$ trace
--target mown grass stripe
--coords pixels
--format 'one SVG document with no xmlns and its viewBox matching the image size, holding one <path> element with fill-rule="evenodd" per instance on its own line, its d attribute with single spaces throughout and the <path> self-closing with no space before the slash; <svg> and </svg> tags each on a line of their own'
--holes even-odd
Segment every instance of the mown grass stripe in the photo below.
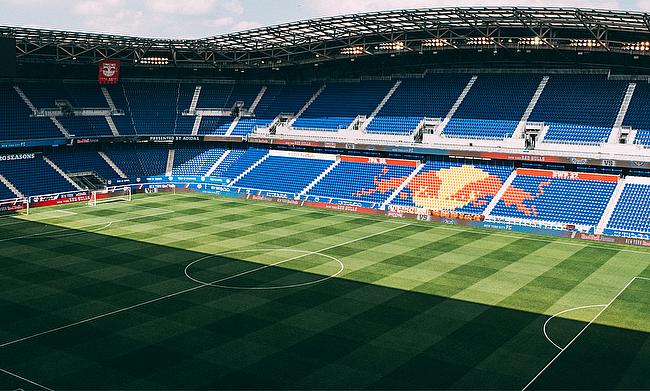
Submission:
<svg viewBox="0 0 650 391">
<path fill-rule="evenodd" d="M 577 251 L 552 268 L 533 280 L 498 304 L 513 308 L 525 308 L 530 311 L 543 313 L 564 296 L 618 253 L 616 250 L 595 249 L 586 247 Z M 586 303 L 578 303 L 583 306 Z"/>
</svg>

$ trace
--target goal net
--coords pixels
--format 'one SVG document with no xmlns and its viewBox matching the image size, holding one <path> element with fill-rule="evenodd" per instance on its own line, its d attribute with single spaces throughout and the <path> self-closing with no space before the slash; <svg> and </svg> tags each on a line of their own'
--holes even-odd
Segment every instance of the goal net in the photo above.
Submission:
<svg viewBox="0 0 650 391">
<path fill-rule="evenodd" d="M 132 201 L 132 192 L 130 186 L 118 186 L 116 187 L 109 187 L 105 189 L 101 190 L 93 191 L 90 198 L 89 203 L 90 206 L 96 206 L 99 204 L 104 203 L 124 201 Z"/>
<path fill-rule="evenodd" d="M 16 215 L 25 215 L 29 214 L 29 200 L 22 198 L 16 198 L 18 199 L 0 200 L 0 217 Z"/>
</svg>

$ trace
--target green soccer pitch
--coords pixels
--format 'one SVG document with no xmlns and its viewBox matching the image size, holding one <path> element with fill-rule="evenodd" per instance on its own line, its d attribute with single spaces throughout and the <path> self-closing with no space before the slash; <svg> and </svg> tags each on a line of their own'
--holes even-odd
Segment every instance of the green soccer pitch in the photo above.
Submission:
<svg viewBox="0 0 650 391">
<path fill-rule="evenodd" d="M 192 194 L 136 196 L 133 201 L 34 210 L 32 215 L 0 218 L 0 389 L 309 389 L 650 389 L 650 251 L 637 248 L 366 216 Z"/>
</svg>

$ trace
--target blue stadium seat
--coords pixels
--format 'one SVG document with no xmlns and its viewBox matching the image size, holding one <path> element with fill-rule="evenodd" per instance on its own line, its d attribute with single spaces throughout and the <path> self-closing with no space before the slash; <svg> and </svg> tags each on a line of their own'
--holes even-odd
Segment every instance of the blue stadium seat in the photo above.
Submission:
<svg viewBox="0 0 650 391">
<path fill-rule="evenodd" d="M 64 87 L 68 95 L 71 99 L 70 103 L 77 108 L 99 108 L 108 109 L 108 104 L 103 94 L 99 85 L 95 81 L 87 83 L 76 82 L 74 83 L 64 83 Z"/>
<path fill-rule="evenodd" d="M 353 201 L 361 201 L 381 204 L 392 194 L 395 189 L 382 190 L 381 185 L 381 181 L 396 179 L 403 182 L 413 171 L 416 167 L 382 164 L 376 164 L 342 161 L 309 191 L 307 195 L 314 196 L 336 198 Z"/>
<path fill-rule="evenodd" d="M 233 136 L 243 136 L 251 133 L 258 127 L 268 127 L 278 115 L 282 113 L 293 115 L 297 114 L 310 98 L 314 95 L 317 90 L 314 86 L 308 85 L 291 85 L 289 86 L 269 86 L 254 112 L 254 117 L 242 118 L 235 127 L 232 133 Z"/>
<path fill-rule="evenodd" d="M 650 84 L 647 83 L 637 82 L 634 94 L 628 108 L 625 118 L 623 122 L 623 126 L 627 126 L 637 130 L 637 134 L 634 143 L 642 146 L 645 148 L 650 148 Z"/>
<path fill-rule="evenodd" d="M 550 126 L 543 141 L 557 143 L 594 145 L 606 142 L 610 135 L 627 89 L 628 82 L 606 80 L 606 75 L 552 75 L 529 119 L 532 122 L 545 122 Z"/>
<path fill-rule="evenodd" d="M 128 136 L 129 135 L 135 135 L 136 133 L 133 117 L 131 113 L 129 104 L 123 86 L 121 85 L 110 85 L 106 87 L 116 107 L 117 108 L 124 111 L 124 115 L 120 116 L 111 116 L 117 128 L 120 135 Z"/>
<path fill-rule="evenodd" d="M 213 166 L 226 151 L 226 148 L 175 148 L 174 162 L 172 174 L 176 176 L 182 176 L 186 175 L 191 176 L 205 176 L 210 168 Z"/>
<path fill-rule="evenodd" d="M 493 216 L 508 217 L 565 224 L 580 224 L 595 227 L 599 222 L 616 187 L 616 183 L 603 181 L 574 179 L 554 178 L 532 175 L 518 175 L 510 186 L 510 196 L 507 192 L 498 203 L 492 213 Z"/>
<path fill-rule="evenodd" d="M 82 137 L 100 137 L 113 136 L 112 132 L 105 117 L 101 116 L 75 116 L 71 117 L 58 117 L 58 119 L 71 136 Z"/>
<path fill-rule="evenodd" d="M 225 135 L 227 131 L 231 125 L 235 117 L 219 117 L 204 117 L 202 118 L 198 133 L 200 135 Z"/>
<path fill-rule="evenodd" d="M 111 180 L 119 178 L 119 176 L 98 153 L 93 147 L 82 147 L 78 146 L 74 148 L 65 148 L 53 150 L 46 154 L 58 167 L 68 174 L 92 171 L 101 177 L 106 180 Z"/>
<path fill-rule="evenodd" d="M 415 177 L 407 184 L 402 192 L 393 200 L 391 204 L 444 211 L 480 215 L 498 192 L 513 170 L 512 165 L 471 164 L 460 162 L 436 161 L 429 161 Z"/>
<path fill-rule="evenodd" d="M 156 176 L 165 174 L 168 156 L 168 148 L 163 146 L 151 146 L 141 147 L 131 144 L 125 144 L 121 145 L 117 144 L 106 147 L 105 152 L 111 159 L 123 172 L 128 178 L 144 178 L 150 176 Z"/>
<path fill-rule="evenodd" d="M 627 183 L 607 225 L 607 230 L 624 231 L 633 233 L 650 234 L 650 184 Z"/>
<path fill-rule="evenodd" d="M 32 112 L 14 89 L 12 84 L 6 83 L 0 83 L 0 140 L 21 140 L 32 139 L 63 138 L 63 135 L 49 118 L 39 117 L 32 117 Z"/>
<path fill-rule="evenodd" d="M 66 192 L 76 191 L 77 189 L 40 157 L 31 159 L 4 161 L 0 162 L 0 175 L 2 175 L 8 180 L 25 196 L 45 195 Z"/>
<path fill-rule="evenodd" d="M 187 83 L 181 83 L 161 82 L 157 83 L 139 82 L 123 82 L 119 85 L 109 87 L 109 92 L 117 108 L 125 111 L 125 116 L 114 116 L 113 119 L 120 133 L 126 135 L 135 133 L 142 135 L 190 134 L 195 117 L 186 117 L 181 114 L 190 107 L 195 85 Z"/>
<path fill-rule="evenodd" d="M 248 149 L 233 149 L 215 170 L 212 175 L 212 177 L 218 177 L 234 179 L 244 172 L 252 165 L 263 157 L 269 152 L 265 149 L 250 148 Z"/>
<path fill-rule="evenodd" d="M 389 134 L 412 134 L 418 125 L 425 117 L 432 118 L 445 118 L 472 76 L 465 74 L 436 74 L 422 79 L 404 79 L 400 86 L 386 103 L 375 118 L 371 121 L 366 130 L 368 133 Z"/>
<path fill-rule="evenodd" d="M 294 122 L 293 127 L 299 129 L 307 129 L 335 131 L 349 127 L 357 116 L 362 115 L 368 116 L 373 112 L 395 83 L 394 81 L 367 81 L 358 83 L 328 83 L 326 88 L 301 116 Z"/>
<path fill-rule="evenodd" d="M 16 195 L 7 187 L 2 183 L 0 181 L 0 200 L 4 200 L 15 199 Z"/>
<path fill-rule="evenodd" d="M 249 108 L 252 104 L 261 89 L 261 85 L 231 84 L 219 84 L 205 83 L 201 85 L 201 91 L 198 103 L 196 108 L 203 109 L 211 108 L 214 109 L 230 109 L 239 101 L 244 102 L 244 108 Z"/>
<path fill-rule="evenodd" d="M 240 187 L 263 190 L 270 190 L 296 194 L 300 193 L 303 190 L 334 162 L 331 160 L 324 160 L 277 156 L 269 156 L 267 159 L 237 182 L 236 186 Z"/>
<path fill-rule="evenodd" d="M 21 82 L 19 86 L 34 105 L 39 109 L 46 108 L 56 108 L 55 100 L 66 100 L 75 108 L 85 108 L 108 109 L 108 104 L 102 93 L 99 85 L 95 82 L 71 82 L 43 81 L 33 82 Z"/>
<path fill-rule="evenodd" d="M 503 139 L 512 137 L 542 78 L 541 75 L 525 74 L 480 74 L 476 81 L 443 132 L 446 137 L 477 139 Z"/>
</svg>

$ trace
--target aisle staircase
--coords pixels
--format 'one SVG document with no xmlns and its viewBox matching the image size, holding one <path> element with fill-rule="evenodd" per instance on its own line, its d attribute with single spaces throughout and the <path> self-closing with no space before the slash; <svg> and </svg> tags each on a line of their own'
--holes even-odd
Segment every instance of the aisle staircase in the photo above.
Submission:
<svg viewBox="0 0 650 391">
<path fill-rule="evenodd" d="M 117 111 L 117 108 L 114 103 L 111 96 L 106 87 L 101 87 L 101 90 L 104 97 L 107 103 L 110 110 L 114 112 Z"/>
<path fill-rule="evenodd" d="M 59 167 L 51 160 L 47 157 L 43 155 L 43 160 L 48 164 L 58 173 L 64 178 L 73 186 L 78 190 L 84 190 L 74 181 Z"/>
<path fill-rule="evenodd" d="M 200 98 L 200 94 L 202 89 L 202 85 L 197 85 L 195 88 L 189 109 L 189 113 L 192 114 L 196 112 L 197 105 Z"/>
<path fill-rule="evenodd" d="M 324 178 L 334 169 L 341 163 L 340 158 L 336 157 L 338 158 L 324 171 L 316 178 L 304 189 L 298 194 L 299 196 L 303 196 L 307 194 L 310 190 Z"/>
<path fill-rule="evenodd" d="M 36 114 L 38 110 L 37 109 L 31 101 L 22 90 L 21 88 L 17 86 L 13 86 L 14 90 L 16 91 L 19 96 L 29 108 L 32 112 L 34 114 Z"/>
<path fill-rule="evenodd" d="M 442 134 L 445 128 L 460 106 L 478 78 L 475 74 L 469 81 L 460 95 L 446 116 L 437 129 L 436 134 Z"/>
<path fill-rule="evenodd" d="M 2 175 L 0 175 L 0 182 L 4 184 L 10 191 L 12 191 L 17 198 L 25 198 L 25 196 L 7 179 Z"/>
<path fill-rule="evenodd" d="M 608 144 L 618 144 L 621 136 L 621 129 L 631 101 L 633 97 L 636 87 L 636 83 L 629 83 L 623 100 L 614 124 L 612 128 L 612 131 L 608 140 Z"/>
<path fill-rule="evenodd" d="M 405 188 L 422 170 L 426 164 L 421 162 L 416 168 L 406 179 L 385 201 L 381 206 L 381 209 L 386 209 L 391 203 Z"/>
<path fill-rule="evenodd" d="M 368 126 L 381 111 L 386 104 L 394 94 L 402 83 L 399 79 L 392 88 L 391 88 L 383 99 L 376 108 L 370 115 L 361 128 L 361 131 L 365 131 Z"/>
<path fill-rule="evenodd" d="M 119 132 L 111 116 L 105 116 L 105 118 L 111 131 L 113 135 L 113 136 L 118 137 L 120 136 Z"/>
<path fill-rule="evenodd" d="M 172 174 L 175 156 L 175 149 L 171 148 L 168 151 L 168 155 L 167 159 L 165 175 L 167 176 L 171 176 Z"/>
<path fill-rule="evenodd" d="M 620 199 L 624 189 L 627 182 L 626 179 L 620 179 L 618 183 L 606 208 L 595 230 L 595 234 L 602 234 L 606 228 L 617 205 Z"/>
<path fill-rule="evenodd" d="M 483 213 L 484 216 L 489 216 L 497 205 L 505 193 L 512 184 L 517 175 L 517 170 L 515 169 L 503 184 L 501 188 L 493 198 L 486 208 Z"/>
<path fill-rule="evenodd" d="M 265 155 L 252 165 L 249 167 L 241 174 L 237 177 L 229 184 L 234 185 L 238 182 L 238 181 L 244 177 L 258 166 L 264 162 L 270 155 L 271 154 L 267 153 Z"/>
<path fill-rule="evenodd" d="M 232 150 L 231 151 L 230 149 L 225 151 L 217 161 L 212 165 L 210 169 L 206 172 L 205 177 L 207 177 L 211 176 L 218 167 L 226 158 L 231 152 Z"/>
<path fill-rule="evenodd" d="M 202 119 L 202 114 L 201 116 L 200 114 L 196 116 L 193 126 L 192 130 L 191 135 L 195 136 L 198 135 L 199 130 L 201 125 Z"/>
<path fill-rule="evenodd" d="M 232 122 L 227 130 L 224 135 L 225 136 L 231 136 L 234 130 L 237 126 L 241 118 L 242 117 L 236 117 Z"/>
<path fill-rule="evenodd" d="M 525 130 L 526 124 L 538 102 L 550 78 L 549 76 L 544 76 L 541 81 L 532 97 L 530 102 L 521 118 L 517 127 L 512 137 L 513 139 L 521 137 Z"/>
<path fill-rule="evenodd" d="M 72 137 L 65 127 L 62 124 L 56 117 L 50 117 L 51 120 L 60 132 L 67 138 L 72 138 Z"/>
<path fill-rule="evenodd" d="M 127 177 L 121 169 L 114 163 L 110 157 L 103 152 L 102 151 L 98 151 L 98 153 L 107 164 L 117 173 L 119 177 L 123 179 L 127 178 Z"/>
<path fill-rule="evenodd" d="M 324 84 L 306 103 L 290 122 L 289 120 L 288 126 L 293 126 L 293 125 L 298 118 L 306 111 L 321 94 L 326 88 L 328 84 Z"/>
<path fill-rule="evenodd" d="M 263 86 L 248 110 L 250 113 L 254 113 L 255 110 L 258 105 L 262 99 L 268 88 L 267 86 Z"/>
</svg>

